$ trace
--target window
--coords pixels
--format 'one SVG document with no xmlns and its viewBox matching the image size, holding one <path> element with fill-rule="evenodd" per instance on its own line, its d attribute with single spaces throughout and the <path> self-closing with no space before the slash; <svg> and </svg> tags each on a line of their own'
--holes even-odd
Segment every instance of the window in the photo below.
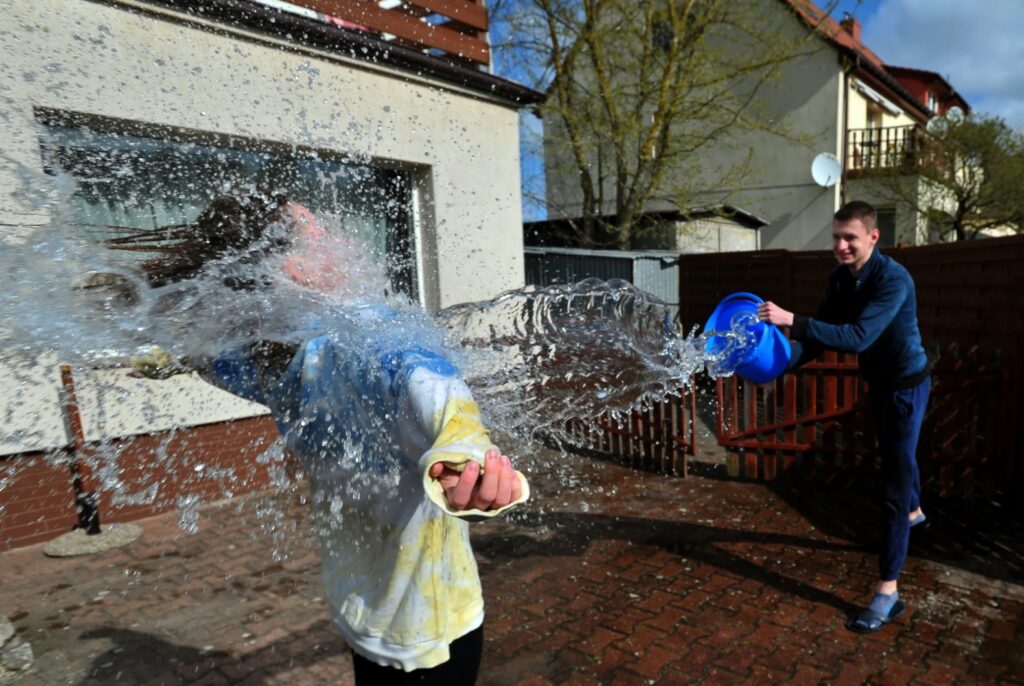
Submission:
<svg viewBox="0 0 1024 686">
<path fill-rule="evenodd" d="M 929 91 L 927 95 L 927 103 L 929 110 L 935 113 L 938 113 L 939 102 L 937 97 L 935 93 Z"/>
<path fill-rule="evenodd" d="M 895 208 L 877 208 L 877 226 L 880 232 L 878 247 L 896 247 L 895 217 Z"/>
<path fill-rule="evenodd" d="M 193 220 L 216 196 L 232 191 L 254 189 L 286 193 L 290 198 L 310 208 L 315 214 L 336 220 L 345 230 L 361 237 L 386 268 L 392 289 L 417 300 L 411 178 L 408 171 L 381 168 L 339 155 L 252 141 L 217 140 L 210 136 L 182 134 L 131 123 L 120 130 L 103 120 L 86 126 L 48 116 L 40 125 L 40 138 L 47 174 L 66 174 L 75 181 L 69 219 L 99 239 L 109 234 L 109 227 L 151 228 Z"/>
<path fill-rule="evenodd" d="M 868 104 L 867 109 L 867 128 L 875 130 L 882 128 L 883 120 L 883 112 L 881 108 L 873 105 L 874 104 Z"/>
<path fill-rule="evenodd" d="M 882 109 L 872 104 L 867 105 L 867 129 L 862 144 L 863 166 L 867 168 L 873 168 L 882 165 L 882 128 L 883 116 Z"/>
</svg>

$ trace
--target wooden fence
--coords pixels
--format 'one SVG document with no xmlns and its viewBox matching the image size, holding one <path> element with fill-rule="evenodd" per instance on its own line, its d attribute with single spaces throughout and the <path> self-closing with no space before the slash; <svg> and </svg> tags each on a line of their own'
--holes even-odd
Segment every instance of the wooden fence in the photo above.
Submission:
<svg viewBox="0 0 1024 686">
<path fill-rule="evenodd" d="M 636 411 L 620 421 L 604 416 L 600 421 L 597 433 L 579 422 L 570 422 L 568 429 L 573 438 L 574 448 L 624 461 L 634 467 L 674 475 L 685 476 L 687 472 L 687 458 L 696 454 L 697 441 L 696 418 L 696 395 L 693 387 L 681 388 L 680 393 L 648 408 Z"/>
<path fill-rule="evenodd" d="M 933 390 L 919 451 L 924 488 L 943 494 L 1007 496 L 1024 488 L 1024 461 L 1015 428 L 1023 423 L 1022 400 L 1024 383 L 1024 237 L 1010 237 L 885 251 L 908 268 L 916 282 L 919 318 L 923 339 L 936 361 L 933 370 Z M 873 429 L 863 403 L 864 390 L 856 376 L 856 356 L 829 356 L 761 388 L 734 378 L 718 382 L 718 440 L 728 451 L 731 474 L 752 478 L 812 478 L 819 481 L 858 480 L 874 472 Z M 701 322 L 722 297 L 737 290 L 747 290 L 799 312 L 814 313 L 834 261 L 830 252 L 760 252 L 681 257 L 681 321 L 688 325 Z"/>
<path fill-rule="evenodd" d="M 1008 237 L 916 247 L 889 249 L 882 251 L 907 267 L 917 286 L 919 322 L 925 343 L 937 348 L 954 344 L 964 351 L 976 346 L 984 350 L 997 350 L 1008 356 L 1018 355 L 1024 328 L 1024 237 Z M 793 252 L 775 250 L 745 253 L 727 253 L 680 256 L 680 321 L 687 326 L 702 324 L 721 298 L 734 291 L 750 291 L 795 311 L 812 314 L 820 302 L 827 277 L 836 263 L 830 251 Z"/>
<path fill-rule="evenodd" d="M 978 495 L 1007 498 L 1024 489 L 1024 460 L 1016 429 L 1024 423 L 1024 236 L 888 250 L 884 251 L 907 267 L 916 281 L 920 330 L 933 359 L 933 388 L 918 453 L 924 489 L 944 495 Z M 762 387 L 732 378 L 717 381 L 717 440 L 726 450 L 729 473 L 743 478 L 809 480 L 828 485 L 867 480 L 875 474 L 874 429 L 854 354 L 826 353 L 817 361 Z M 736 291 L 750 291 L 803 314 L 816 311 L 827 277 L 836 264 L 830 251 L 796 252 L 776 251 L 681 256 L 680 264 L 680 323 L 686 328 L 702 324 L 722 297 Z M 598 452 L 619 456 L 637 466 L 685 475 L 687 457 L 696 454 L 695 401 L 690 390 L 681 399 L 673 399 L 620 425 L 606 423 Z"/>
</svg>

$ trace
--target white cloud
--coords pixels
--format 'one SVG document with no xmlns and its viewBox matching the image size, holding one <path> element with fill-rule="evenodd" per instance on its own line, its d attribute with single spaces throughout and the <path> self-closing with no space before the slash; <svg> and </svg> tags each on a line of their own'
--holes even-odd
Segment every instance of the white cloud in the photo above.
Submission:
<svg viewBox="0 0 1024 686">
<path fill-rule="evenodd" d="M 1024 129 L 1024 42 L 1019 35 L 1024 22 L 1024 3 L 1020 0 L 987 0 L 983 2 L 965 2 L 961 0 L 881 0 L 875 12 L 866 20 L 863 30 L 865 42 L 888 64 L 934 71 L 944 76 L 968 101 L 975 110 L 1004 116 L 1011 125 Z"/>
</svg>

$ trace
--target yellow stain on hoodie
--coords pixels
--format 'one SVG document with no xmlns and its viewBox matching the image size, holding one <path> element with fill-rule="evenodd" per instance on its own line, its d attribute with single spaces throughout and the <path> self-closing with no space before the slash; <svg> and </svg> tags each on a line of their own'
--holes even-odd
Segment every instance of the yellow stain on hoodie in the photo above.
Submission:
<svg viewBox="0 0 1024 686">
<path fill-rule="evenodd" d="M 486 428 L 482 425 L 478 406 L 475 401 L 466 399 L 454 399 L 446 404 L 439 416 L 441 429 L 433 445 L 440 446 L 459 443 L 466 444 L 489 444 L 489 434 Z"/>
</svg>

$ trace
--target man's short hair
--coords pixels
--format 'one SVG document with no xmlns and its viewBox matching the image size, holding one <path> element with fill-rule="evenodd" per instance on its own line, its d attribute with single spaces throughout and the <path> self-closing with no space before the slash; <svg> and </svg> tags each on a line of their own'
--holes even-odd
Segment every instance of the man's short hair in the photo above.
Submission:
<svg viewBox="0 0 1024 686">
<path fill-rule="evenodd" d="M 861 221 L 867 231 L 872 231 L 877 225 L 877 211 L 872 205 L 864 201 L 856 200 L 847 203 L 840 207 L 838 211 L 834 214 L 834 221 L 845 222 L 856 220 Z"/>
</svg>

